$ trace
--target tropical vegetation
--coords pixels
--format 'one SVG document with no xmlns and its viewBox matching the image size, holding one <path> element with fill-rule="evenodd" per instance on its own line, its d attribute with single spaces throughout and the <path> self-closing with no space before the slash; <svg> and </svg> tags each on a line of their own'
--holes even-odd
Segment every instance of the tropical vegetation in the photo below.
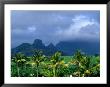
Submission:
<svg viewBox="0 0 110 87">
<path fill-rule="evenodd" d="M 41 50 L 35 50 L 34 53 L 35 54 L 31 56 L 27 56 L 20 52 L 18 53 L 14 56 L 12 56 L 11 61 L 11 76 L 14 77 L 71 77 L 69 76 L 74 77 L 99 77 L 100 75 L 100 59 L 99 55 L 88 55 L 84 54 L 81 50 L 77 50 L 73 55 L 74 56 L 62 56 L 61 52 L 58 51 L 56 52 L 51 56 L 45 56 Z"/>
</svg>

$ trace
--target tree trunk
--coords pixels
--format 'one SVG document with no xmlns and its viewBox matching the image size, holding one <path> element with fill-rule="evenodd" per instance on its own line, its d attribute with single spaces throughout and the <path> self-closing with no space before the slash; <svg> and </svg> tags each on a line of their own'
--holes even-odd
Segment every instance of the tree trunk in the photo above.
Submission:
<svg viewBox="0 0 110 87">
<path fill-rule="evenodd" d="M 78 65 L 78 70 L 79 76 L 80 78 L 80 61 Z"/>
<path fill-rule="evenodd" d="M 38 63 L 37 65 L 37 78 L 38 76 Z"/>
<path fill-rule="evenodd" d="M 53 67 L 53 73 L 55 78 L 56 76 L 56 70 L 55 69 L 57 68 Z"/>
<path fill-rule="evenodd" d="M 38 76 L 38 66 L 37 68 L 37 78 Z"/>
<path fill-rule="evenodd" d="M 17 63 L 17 72 L 19 78 L 20 76 L 19 70 L 18 61 Z"/>
</svg>

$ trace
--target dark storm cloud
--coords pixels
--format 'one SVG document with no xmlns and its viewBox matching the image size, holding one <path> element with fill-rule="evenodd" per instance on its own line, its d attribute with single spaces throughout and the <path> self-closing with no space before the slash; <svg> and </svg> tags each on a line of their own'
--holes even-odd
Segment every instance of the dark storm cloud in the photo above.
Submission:
<svg viewBox="0 0 110 87">
<path fill-rule="evenodd" d="M 34 11 L 36 10 L 32 11 L 14 10 L 11 13 L 11 27 L 12 31 L 11 35 L 12 39 L 12 47 L 14 47 L 24 42 L 32 43 L 34 40 L 35 39 L 41 39 L 46 45 L 50 43 L 51 42 L 55 44 L 59 42 L 59 41 L 66 40 L 74 40 L 78 38 L 85 39 L 87 38 L 87 40 L 92 40 L 94 41 L 98 39 L 99 41 L 100 23 L 100 12 L 98 11 Z"/>
</svg>

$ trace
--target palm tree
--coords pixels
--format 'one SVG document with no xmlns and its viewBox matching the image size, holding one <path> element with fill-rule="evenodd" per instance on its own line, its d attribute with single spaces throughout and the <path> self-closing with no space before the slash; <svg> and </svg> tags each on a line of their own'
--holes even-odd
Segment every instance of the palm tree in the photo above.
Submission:
<svg viewBox="0 0 110 87">
<path fill-rule="evenodd" d="M 85 55 L 82 54 L 80 50 L 79 51 L 78 49 L 74 55 L 72 62 L 73 64 L 77 66 L 76 72 L 74 72 L 74 76 L 79 76 L 77 77 L 86 76 L 91 76 L 91 65 L 90 67 L 91 62 L 91 58 L 89 56 Z"/>
<path fill-rule="evenodd" d="M 21 67 L 23 71 L 23 67 L 26 62 L 26 56 L 20 52 L 15 55 L 15 60 L 17 68 L 18 78 L 20 75 L 20 67 Z M 23 73 L 23 72 L 22 71 L 22 73 Z"/>
<path fill-rule="evenodd" d="M 46 56 L 42 54 L 44 53 L 40 50 L 36 50 L 34 51 L 35 53 L 32 58 L 35 63 L 37 71 L 36 75 L 37 73 L 37 77 L 38 77 L 39 67 L 40 63 L 44 60 L 45 57 Z"/>
<path fill-rule="evenodd" d="M 88 56 L 84 56 L 81 61 L 82 67 L 83 69 L 83 73 L 82 71 L 84 77 L 85 76 L 90 76 L 91 72 L 90 74 L 90 67 L 91 69 L 90 65 L 91 61 L 90 59 L 92 59 Z"/>
<path fill-rule="evenodd" d="M 77 66 L 77 72 L 73 73 L 76 74 L 78 74 L 76 75 L 80 77 L 81 75 L 80 69 L 81 67 L 81 61 L 83 57 L 82 53 L 81 55 L 81 50 L 77 50 L 73 57 L 73 61 L 72 59 L 73 64 Z"/>
<path fill-rule="evenodd" d="M 51 58 L 52 65 L 51 65 L 53 69 L 53 76 L 56 77 L 57 76 L 57 72 L 61 65 L 64 66 L 65 64 L 62 58 L 61 57 L 61 53 L 60 52 L 56 52 Z"/>
</svg>

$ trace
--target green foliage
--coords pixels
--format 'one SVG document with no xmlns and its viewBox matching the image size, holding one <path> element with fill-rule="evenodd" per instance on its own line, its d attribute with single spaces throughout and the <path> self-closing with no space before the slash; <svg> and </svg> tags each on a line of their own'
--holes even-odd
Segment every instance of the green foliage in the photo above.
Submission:
<svg viewBox="0 0 110 87">
<path fill-rule="evenodd" d="M 24 54 L 20 53 L 16 54 L 16 55 L 13 59 L 12 57 L 11 64 L 11 76 L 14 77 L 70 77 L 70 75 L 74 77 L 99 77 L 100 75 L 100 60 L 99 56 L 89 56 L 85 54 L 82 54 L 81 50 L 77 50 L 75 54 L 72 56 L 63 56 L 62 57 L 61 52 L 57 52 L 51 56 L 47 56 L 43 55 L 42 51 L 40 50 L 35 50 L 34 53 L 34 55 L 30 57 L 26 57 Z"/>
</svg>

